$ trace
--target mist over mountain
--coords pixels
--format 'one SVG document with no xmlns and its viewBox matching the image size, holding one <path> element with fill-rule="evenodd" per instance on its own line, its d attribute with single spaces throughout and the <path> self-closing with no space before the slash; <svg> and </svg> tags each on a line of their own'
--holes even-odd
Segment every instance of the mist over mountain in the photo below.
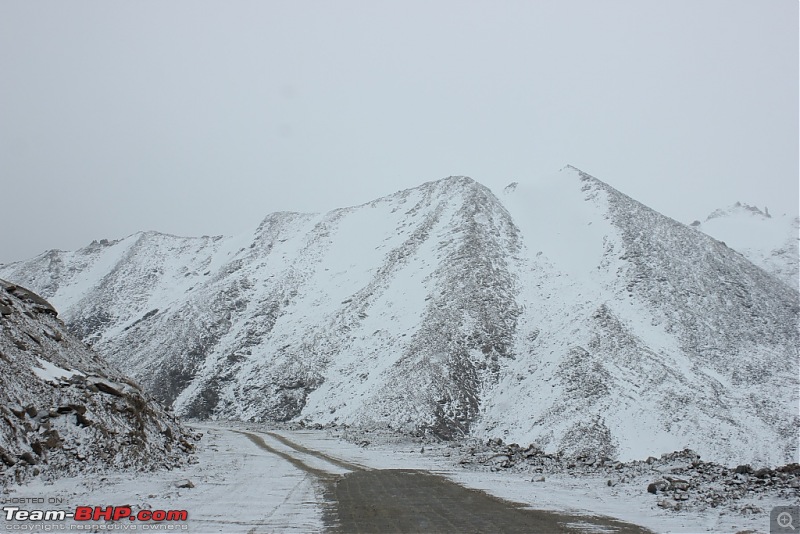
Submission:
<svg viewBox="0 0 800 534">
<path fill-rule="evenodd" d="M 798 460 L 798 291 L 787 284 L 792 262 L 759 263 L 752 250 L 733 250 L 735 239 L 720 241 L 711 218 L 698 229 L 669 219 L 583 172 L 569 167 L 537 184 L 512 184 L 497 195 L 467 177 L 449 177 L 356 206 L 319 214 L 273 213 L 252 232 L 232 237 L 184 238 L 147 231 L 114 241 L 99 241 L 74 252 L 52 251 L 27 261 L 0 266 L 0 276 L 34 289 L 54 304 L 71 330 L 178 413 L 188 417 L 269 420 L 392 428 L 453 439 L 468 434 L 539 445 L 543 450 L 631 459 L 690 447 L 709 460 L 730 463 L 778 464 Z"/>
<path fill-rule="evenodd" d="M 800 230 L 800 218 L 784 214 L 771 214 L 766 206 L 763 210 L 757 207 L 738 202 L 728 208 L 715 210 L 703 221 L 695 220 L 691 226 L 725 243 L 742 254 L 751 261 L 777 277 L 792 288 L 797 291 L 800 278 L 798 255 L 798 234 Z"/>
</svg>

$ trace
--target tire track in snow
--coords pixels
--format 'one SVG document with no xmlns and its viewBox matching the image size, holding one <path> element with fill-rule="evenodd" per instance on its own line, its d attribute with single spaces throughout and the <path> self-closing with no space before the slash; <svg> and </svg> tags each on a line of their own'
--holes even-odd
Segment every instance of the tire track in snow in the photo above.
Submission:
<svg viewBox="0 0 800 534">
<path fill-rule="evenodd" d="M 318 458 L 347 470 L 353 471 L 370 470 L 370 468 L 357 464 L 349 462 L 329 456 L 319 451 L 309 449 L 290 440 L 276 433 L 270 432 L 266 432 L 266 434 L 287 446 L 299 452 L 314 456 Z"/>
<path fill-rule="evenodd" d="M 235 430 L 233 431 L 244 435 L 259 448 L 276 455 L 287 461 L 297 468 L 314 476 L 324 481 L 329 481 L 338 476 L 338 474 L 311 466 L 302 460 L 284 451 L 282 451 L 270 445 L 259 435 L 249 432 Z M 327 461 L 321 453 L 319 453 L 323 460 Z"/>
<path fill-rule="evenodd" d="M 342 473 L 310 465 L 299 457 L 269 444 L 262 436 L 255 433 L 234 430 L 244 435 L 259 448 L 283 458 L 297 468 L 318 478 L 323 486 L 323 495 L 327 502 L 324 518 L 327 528 L 334 532 L 426 532 L 449 533 L 478 532 L 542 532 L 640 534 L 648 531 L 636 525 L 606 517 L 586 516 L 531 509 L 497 498 L 478 490 L 463 487 L 442 476 L 419 470 L 387 469 L 372 469 L 335 458 L 300 445 L 276 433 L 268 432 L 263 434 L 292 450 L 302 457 L 310 457 L 346 471 Z"/>
</svg>

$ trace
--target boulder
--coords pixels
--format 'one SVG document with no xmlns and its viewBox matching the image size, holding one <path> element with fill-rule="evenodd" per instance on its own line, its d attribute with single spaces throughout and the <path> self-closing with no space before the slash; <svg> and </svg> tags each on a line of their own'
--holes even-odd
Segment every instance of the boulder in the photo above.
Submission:
<svg viewBox="0 0 800 534">
<path fill-rule="evenodd" d="M 737 466 L 734 470 L 734 473 L 741 474 L 749 474 L 753 473 L 753 468 L 748 464 L 744 464 L 746 465 L 741 465 Z"/>
<path fill-rule="evenodd" d="M 670 486 L 669 482 L 665 480 L 659 480 L 649 484 L 647 488 L 647 492 L 654 494 L 658 493 L 659 491 L 663 491 L 667 490 Z"/>
</svg>

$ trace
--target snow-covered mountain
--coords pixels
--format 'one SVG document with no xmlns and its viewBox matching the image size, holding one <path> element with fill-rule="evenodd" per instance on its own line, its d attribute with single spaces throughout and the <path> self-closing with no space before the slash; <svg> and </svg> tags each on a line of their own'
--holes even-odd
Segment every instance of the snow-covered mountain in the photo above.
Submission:
<svg viewBox="0 0 800 534">
<path fill-rule="evenodd" d="M 0 486 L 37 475 L 49 478 L 63 475 L 117 468 L 144 469 L 173 468 L 185 462 L 194 446 L 192 436 L 185 432 L 175 417 L 167 413 L 135 383 L 126 378 L 68 332 L 51 305 L 36 294 L 0 279 L 0 415 L 3 420 L 0 431 Z"/>
<path fill-rule="evenodd" d="M 711 460 L 730 463 L 784 463 L 798 456 L 798 293 L 717 240 L 663 216 L 577 169 L 569 167 L 539 184 L 512 184 L 498 196 L 467 177 L 450 177 L 364 204 L 323 214 L 274 213 L 253 232 L 235 237 L 183 238 L 150 232 L 98 243 L 74 252 L 51 251 L 31 260 L 0 267 L 0 275 L 29 286 L 54 302 L 72 329 L 180 414 L 193 417 L 289 420 L 432 432 L 448 439 L 468 433 L 539 445 L 545 450 L 631 459 L 689 447 Z"/>
<path fill-rule="evenodd" d="M 738 202 L 729 208 L 715 210 L 703 221 L 695 220 L 691 226 L 725 243 L 742 254 L 751 261 L 777 277 L 796 290 L 800 284 L 800 257 L 798 253 L 798 235 L 800 231 L 800 218 L 785 214 L 771 215 L 766 207 L 763 211 L 757 207 Z"/>
</svg>

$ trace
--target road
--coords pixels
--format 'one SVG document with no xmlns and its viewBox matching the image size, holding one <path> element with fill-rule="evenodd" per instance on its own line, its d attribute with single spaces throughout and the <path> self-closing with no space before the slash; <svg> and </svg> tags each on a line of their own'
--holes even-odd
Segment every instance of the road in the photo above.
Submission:
<svg viewBox="0 0 800 534">
<path fill-rule="evenodd" d="M 575 515 L 530 509 L 497 498 L 480 491 L 463 487 L 442 476 L 419 470 L 375 469 L 342 460 L 305 447 L 275 432 L 258 433 L 238 430 L 257 447 L 278 456 L 317 479 L 323 490 L 327 506 L 324 516 L 325 525 L 332 532 L 357 533 L 423 532 L 444 533 L 585 533 L 589 532 L 625 534 L 651 532 L 641 527 L 605 517 Z"/>
</svg>

